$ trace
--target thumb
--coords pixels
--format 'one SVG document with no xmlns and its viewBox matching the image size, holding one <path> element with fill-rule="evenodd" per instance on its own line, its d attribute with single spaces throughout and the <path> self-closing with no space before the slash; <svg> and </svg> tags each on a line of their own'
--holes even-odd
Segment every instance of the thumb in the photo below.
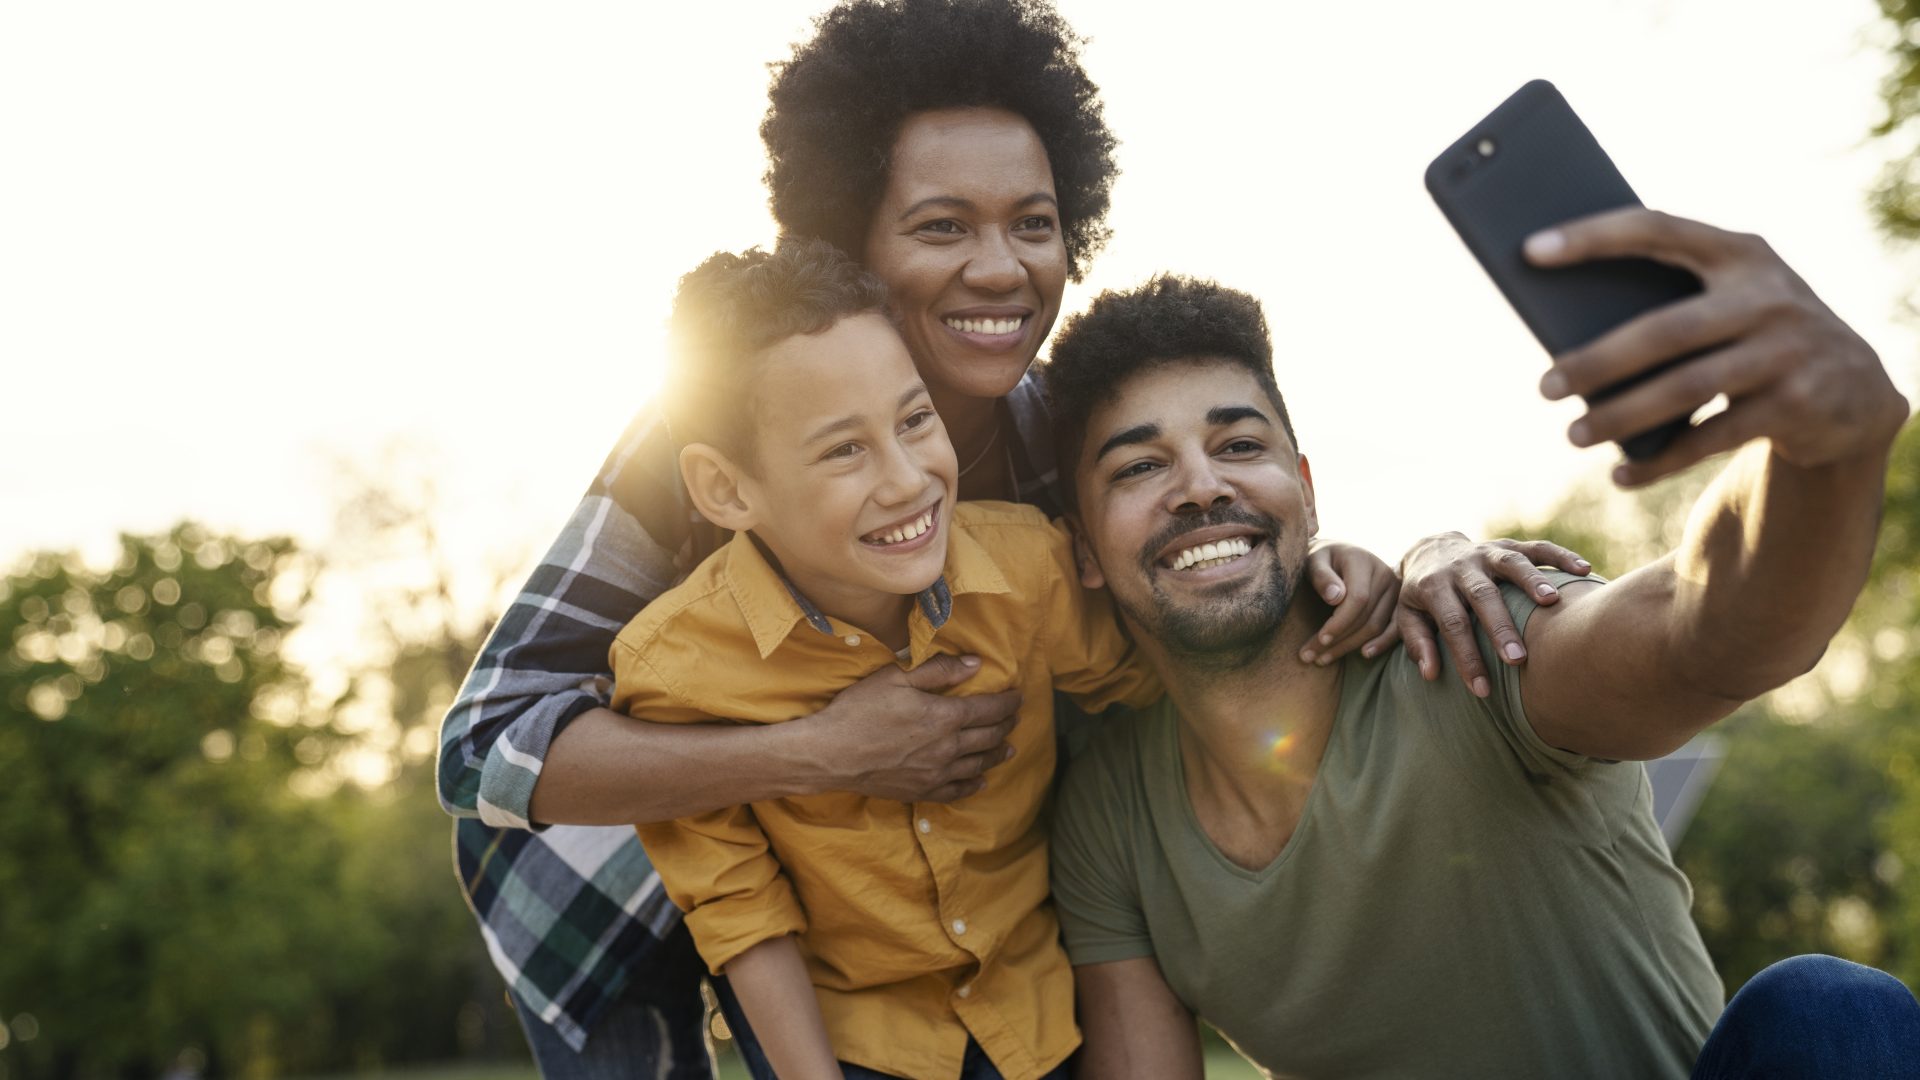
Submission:
<svg viewBox="0 0 1920 1080">
<path fill-rule="evenodd" d="M 954 656 L 942 654 L 929 658 L 926 662 L 906 673 L 906 683 L 911 687 L 925 691 L 935 691 L 950 688 L 968 679 L 980 669 L 980 659 L 974 656 Z"/>
</svg>

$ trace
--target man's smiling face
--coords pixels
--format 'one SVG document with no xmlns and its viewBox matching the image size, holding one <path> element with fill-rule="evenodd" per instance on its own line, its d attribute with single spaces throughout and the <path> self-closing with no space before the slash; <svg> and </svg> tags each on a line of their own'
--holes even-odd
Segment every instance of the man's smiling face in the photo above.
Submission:
<svg viewBox="0 0 1920 1080">
<path fill-rule="evenodd" d="M 1278 411 L 1252 372 L 1232 362 L 1199 358 L 1155 367 L 1132 376 L 1089 415 L 1075 476 L 1082 537 L 1082 580 L 1088 587 L 1106 586 L 1136 633 L 1152 638 L 1173 654 L 1228 663 L 1244 662 L 1264 652 L 1278 632 L 1305 564 L 1308 541 L 1317 530 L 1310 470 L 1280 422 Z"/>
</svg>

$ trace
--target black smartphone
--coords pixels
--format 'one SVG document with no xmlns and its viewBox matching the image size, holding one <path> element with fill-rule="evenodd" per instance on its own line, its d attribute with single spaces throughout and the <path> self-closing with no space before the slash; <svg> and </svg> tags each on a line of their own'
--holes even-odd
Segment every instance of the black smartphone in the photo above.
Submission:
<svg viewBox="0 0 1920 1080">
<path fill-rule="evenodd" d="M 1557 89 L 1544 79 L 1525 84 L 1433 161 L 1424 174 L 1426 185 L 1437 205 L 1537 339 L 1554 356 L 1583 345 L 1639 314 L 1701 292 L 1701 281 L 1687 270 L 1646 259 L 1614 259 L 1552 269 L 1535 268 L 1521 254 L 1524 240 L 1539 230 L 1603 211 L 1643 205 L 1617 168 Z M 1683 417 L 1620 442 L 1626 457 L 1638 460 L 1655 455 L 1690 425 Z M 1694 353 L 1586 397 L 1590 405 L 1700 354 Z"/>
</svg>

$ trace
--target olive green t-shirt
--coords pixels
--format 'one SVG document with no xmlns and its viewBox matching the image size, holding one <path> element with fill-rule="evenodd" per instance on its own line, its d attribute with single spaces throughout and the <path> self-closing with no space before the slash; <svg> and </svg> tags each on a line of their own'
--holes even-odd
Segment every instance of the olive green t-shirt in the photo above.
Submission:
<svg viewBox="0 0 1920 1080">
<path fill-rule="evenodd" d="M 1495 692 L 1485 701 L 1472 697 L 1451 667 L 1428 684 L 1400 647 L 1374 661 L 1346 661 L 1334 728 L 1295 834 L 1272 864 L 1250 872 L 1225 858 L 1200 828 L 1187 797 L 1173 709 L 1169 704 L 1108 724 L 1066 772 L 1052 837 L 1053 888 L 1072 963 L 1081 965 L 1152 956 L 1178 998 L 1272 1074 L 1289 1077 L 1686 1077 L 1723 1003 L 1725 994 L 1689 915 L 1691 892 L 1657 829 L 1642 765 L 1601 762 L 1547 746 L 1524 717 L 1516 669 L 1489 658 Z M 1502 587 L 1520 629 L 1536 605 L 1518 589 Z M 1496 656 L 1483 633 L 1482 655 Z"/>
</svg>

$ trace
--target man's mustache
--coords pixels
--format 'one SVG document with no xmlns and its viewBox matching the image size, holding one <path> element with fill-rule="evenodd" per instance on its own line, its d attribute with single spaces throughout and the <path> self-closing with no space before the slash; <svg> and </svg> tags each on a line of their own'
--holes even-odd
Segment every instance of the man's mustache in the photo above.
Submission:
<svg viewBox="0 0 1920 1080">
<path fill-rule="evenodd" d="M 1157 568 L 1157 555 L 1180 537 L 1204 529 L 1224 525 L 1241 525 L 1264 532 L 1270 538 L 1277 538 L 1281 532 L 1280 523 L 1272 517 L 1234 505 L 1212 508 L 1201 514 L 1182 518 L 1170 524 L 1144 545 L 1141 554 L 1141 565 L 1150 572 Z"/>
</svg>

